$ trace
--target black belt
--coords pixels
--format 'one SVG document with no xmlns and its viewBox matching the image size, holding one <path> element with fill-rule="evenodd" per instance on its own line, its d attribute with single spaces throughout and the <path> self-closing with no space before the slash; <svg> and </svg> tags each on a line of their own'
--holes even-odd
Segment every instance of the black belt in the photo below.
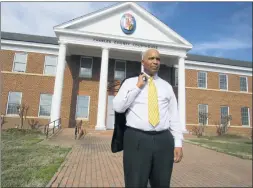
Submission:
<svg viewBox="0 0 253 188">
<path fill-rule="evenodd" d="M 127 129 L 131 129 L 135 131 L 141 132 L 147 134 L 154 135 L 163 133 L 168 131 L 168 129 L 163 130 L 159 131 L 146 131 L 131 127 L 127 126 Z"/>
</svg>

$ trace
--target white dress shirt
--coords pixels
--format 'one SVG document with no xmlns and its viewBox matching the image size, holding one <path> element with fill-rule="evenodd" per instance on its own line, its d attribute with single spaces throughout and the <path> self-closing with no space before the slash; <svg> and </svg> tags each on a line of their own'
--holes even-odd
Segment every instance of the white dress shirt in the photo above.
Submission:
<svg viewBox="0 0 253 188">
<path fill-rule="evenodd" d="M 175 147 L 182 147 L 183 136 L 182 127 L 179 118 L 178 111 L 177 102 L 172 86 L 167 82 L 156 75 L 153 80 L 157 90 L 158 98 L 159 111 L 160 115 L 160 120 L 159 124 L 154 127 L 149 123 L 148 118 L 148 80 L 146 83 L 141 89 L 135 85 L 138 83 L 138 77 L 129 78 L 125 80 L 120 89 L 118 93 L 113 100 L 113 109 L 119 113 L 124 113 L 127 109 L 126 118 L 126 124 L 127 126 L 146 131 L 160 131 L 170 129 L 175 141 Z"/>
</svg>

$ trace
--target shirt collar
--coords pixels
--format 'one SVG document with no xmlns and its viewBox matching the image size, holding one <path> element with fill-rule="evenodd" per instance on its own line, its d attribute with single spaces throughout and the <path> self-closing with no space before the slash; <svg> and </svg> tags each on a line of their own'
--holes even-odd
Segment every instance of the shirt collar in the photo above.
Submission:
<svg viewBox="0 0 253 188">
<path fill-rule="evenodd" d="M 156 73 L 153 77 L 154 80 L 158 79 L 158 74 Z M 147 77 L 148 78 L 151 76 L 149 75 L 148 75 L 144 70 L 143 72 Z"/>
</svg>

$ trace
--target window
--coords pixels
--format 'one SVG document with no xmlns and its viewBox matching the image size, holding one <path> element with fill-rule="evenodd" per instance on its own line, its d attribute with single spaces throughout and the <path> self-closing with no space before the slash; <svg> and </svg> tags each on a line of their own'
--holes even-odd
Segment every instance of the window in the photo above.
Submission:
<svg viewBox="0 0 253 188">
<path fill-rule="evenodd" d="M 245 126 L 249 126 L 249 108 L 247 107 L 242 107 L 241 110 L 241 117 L 242 125 Z"/>
<path fill-rule="evenodd" d="M 222 106 L 220 109 L 220 115 L 221 115 L 220 119 L 221 117 L 220 121 L 222 125 L 227 124 L 225 123 L 230 120 L 228 119 L 229 117 L 229 110 L 228 106 Z"/>
<path fill-rule="evenodd" d="M 80 64 L 80 69 L 79 76 L 85 78 L 91 78 L 92 76 L 92 69 L 93 59 L 90 57 L 81 57 Z"/>
<path fill-rule="evenodd" d="M 56 71 L 57 61 L 57 56 L 45 56 L 45 61 L 44 74 L 47 75 L 55 75 Z"/>
<path fill-rule="evenodd" d="M 40 97 L 39 113 L 39 116 L 50 116 L 51 112 L 52 95 L 53 94 L 41 94 Z"/>
<path fill-rule="evenodd" d="M 121 80 L 125 79 L 126 69 L 126 62 L 124 61 L 117 60 L 116 59 L 115 64 L 114 79 L 117 80 Z"/>
<path fill-rule="evenodd" d="M 88 96 L 78 96 L 77 98 L 77 102 L 76 117 L 79 118 L 85 118 L 85 119 L 87 118 L 88 120 L 89 114 L 89 109 L 90 97 Z"/>
<path fill-rule="evenodd" d="M 198 107 L 198 114 L 199 124 L 207 125 L 208 123 L 208 105 L 204 104 L 199 104 Z"/>
<path fill-rule="evenodd" d="M 175 86 L 178 86 L 178 68 L 175 68 Z"/>
<path fill-rule="evenodd" d="M 201 88 L 207 88 L 207 73 L 205 72 L 198 72 L 198 87 Z"/>
<path fill-rule="evenodd" d="M 15 53 L 14 61 L 13 66 L 13 72 L 25 72 L 26 70 L 27 54 L 25 53 Z"/>
<path fill-rule="evenodd" d="M 20 92 L 9 92 L 7 107 L 7 112 L 6 114 L 14 115 L 18 115 L 19 113 L 17 106 L 18 107 L 20 104 L 21 106 L 21 101 L 22 93 Z"/>
<path fill-rule="evenodd" d="M 247 84 L 248 86 L 247 81 L 247 77 L 240 77 L 240 91 L 246 91 L 247 93 L 248 89 Z"/>
<path fill-rule="evenodd" d="M 224 90 L 228 90 L 228 84 L 227 75 L 223 74 L 220 74 L 219 77 L 219 81 L 220 89 Z"/>
</svg>

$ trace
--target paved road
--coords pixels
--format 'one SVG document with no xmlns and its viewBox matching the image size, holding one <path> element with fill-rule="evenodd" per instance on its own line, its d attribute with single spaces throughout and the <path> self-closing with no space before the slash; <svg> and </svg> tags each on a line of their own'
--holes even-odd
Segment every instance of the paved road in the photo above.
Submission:
<svg viewBox="0 0 253 188">
<path fill-rule="evenodd" d="M 57 187 L 82 187 L 86 186 L 93 187 L 124 187 L 122 163 L 122 153 L 112 154 L 110 150 L 111 135 L 101 135 L 92 133 L 87 135 L 86 135 L 84 139 L 78 141 L 74 146 L 72 150 L 67 157 L 62 168 L 55 174 L 48 186 Z M 235 157 L 220 153 L 194 145 L 186 143 L 184 145 L 184 158 L 182 162 L 175 165 L 172 177 L 171 187 L 176 187 L 232 187 L 252 187 L 252 160 L 245 160 Z"/>
</svg>

